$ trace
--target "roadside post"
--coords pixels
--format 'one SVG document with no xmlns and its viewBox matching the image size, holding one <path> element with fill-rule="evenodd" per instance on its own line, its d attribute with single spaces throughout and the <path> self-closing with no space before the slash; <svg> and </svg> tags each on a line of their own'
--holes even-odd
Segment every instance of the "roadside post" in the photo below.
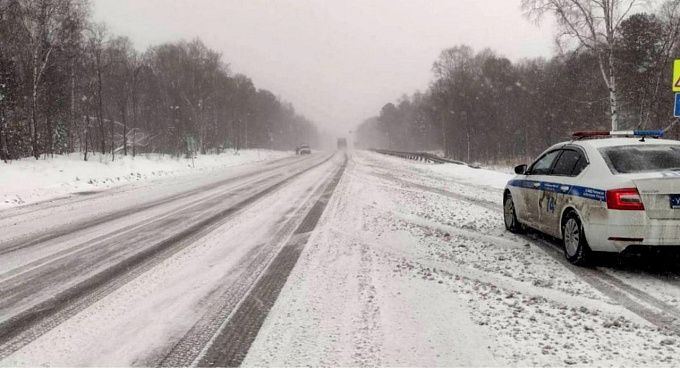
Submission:
<svg viewBox="0 0 680 368">
<path fill-rule="evenodd" d="M 191 158 L 192 162 L 191 167 L 195 169 L 195 157 L 198 149 L 198 145 L 196 139 L 192 136 L 186 136 L 185 138 L 187 153 L 186 151 L 187 158 Z"/>
<path fill-rule="evenodd" d="M 675 59 L 673 65 L 673 74 L 672 87 L 672 91 L 675 93 L 680 93 L 680 59 Z"/>
</svg>

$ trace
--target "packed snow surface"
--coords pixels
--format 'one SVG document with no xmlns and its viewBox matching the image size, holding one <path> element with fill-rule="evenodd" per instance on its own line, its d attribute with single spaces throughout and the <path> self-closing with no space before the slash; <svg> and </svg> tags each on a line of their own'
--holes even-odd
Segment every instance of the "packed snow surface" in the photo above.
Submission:
<svg viewBox="0 0 680 368">
<path fill-rule="evenodd" d="M 263 254 L 262 269 L 283 245 L 292 231 L 303 219 L 305 212 L 314 202 L 317 189 L 324 184 L 337 165 L 337 161 L 331 161 L 301 175 L 275 193 L 262 198 L 246 209 L 197 239 L 188 247 L 174 254 L 47 332 L 0 362 L 0 366 L 157 366 L 164 353 L 174 346 L 203 315 L 241 288 L 248 278 L 256 278 L 258 273 L 252 271 L 250 266 L 259 255 Z M 250 188 L 263 184 L 245 183 Z M 176 210 L 165 207 L 169 215 Z M 230 199 L 225 199 L 223 204 L 228 207 Z M 155 217 L 155 212 L 146 215 Z"/>
<path fill-rule="evenodd" d="M 90 154 L 87 161 L 83 160 L 83 154 L 59 155 L 41 159 L 27 158 L 6 163 L 0 162 L 0 209 L 46 200 L 76 192 L 97 191 L 132 183 L 138 183 L 163 177 L 185 175 L 198 172 L 208 173 L 213 170 L 217 170 L 233 166 L 291 156 L 291 152 L 264 150 L 244 150 L 236 152 L 231 151 L 216 155 L 199 155 L 194 159 L 157 154 L 142 154 L 135 156 L 116 156 L 113 162 L 110 155 Z"/>
<path fill-rule="evenodd" d="M 505 230 L 502 218 L 502 192 L 510 173 L 449 164 L 437 165 L 406 160 L 370 152 L 350 152 L 346 170 L 276 302 L 259 331 L 250 331 L 256 338 L 242 364 L 249 366 L 678 366 L 679 331 L 665 328 L 678 322 L 653 317 L 660 312 L 680 317 L 680 279 L 677 274 L 661 275 L 625 266 L 599 266 L 586 269 L 567 264 L 556 245 L 546 245 L 540 237 L 512 235 Z M 0 362 L 0 366 L 85 365 L 155 365 L 207 312 L 220 305 L 217 296 L 234 290 L 259 274 L 244 267 L 257 251 L 272 257 L 287 238 L 277 235 L 301 222 L 315 192 L 331 174 L 335 164 L 328 163 L 310 171 L 248 207 L 211 232 L 27 344 Z M 150 185 L 116 195 L 132 201 L 137 193 L 149 194 L 171 184 Z M 162 208 L 180 211 L 181 201 L 121 220 L 139 222 L 137 215 L 155 219 Z M 172 194 L 191 180 L 185 177 L 173 179 Z M 93 200 L 84 200 L 83 217 L 92 212 Z M 109 208 L 118 202 L 100 205 Z M 230 191 L 220 187 L 214 192 Z M 249 181 L 238 185 L 250 187 Z"/>
<path fill-rule="evenodd" d="M 622 366 L 677 366 L 679 339 L 661 330 L 583 280 L 578 269 L 526 238 L 507 233 L 502 222 L 501 199 L 509 174 L 454 165 L 439 165 L 416 162 L 368 152 L 354 154 L 332 200 L 245 360 L 245 366 L 508 366 Z M 659 282 L 651 287 L 675 309 L 680 295 L 680 286 Z M 644 275 L 634 275 L 626 281 L 645 289 Z"/>
</svg>

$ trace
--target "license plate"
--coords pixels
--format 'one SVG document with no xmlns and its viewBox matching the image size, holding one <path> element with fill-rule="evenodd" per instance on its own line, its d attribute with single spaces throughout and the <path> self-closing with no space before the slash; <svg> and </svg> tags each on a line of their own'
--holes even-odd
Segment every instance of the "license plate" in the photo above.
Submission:
<svg viewBox="0 0 680 368">
<path fill-rule="evenodd" d="M 671 209 L 680 209 L 680 194 L 671 194 L 670 197 L 670 205 Z"/>
</svg>

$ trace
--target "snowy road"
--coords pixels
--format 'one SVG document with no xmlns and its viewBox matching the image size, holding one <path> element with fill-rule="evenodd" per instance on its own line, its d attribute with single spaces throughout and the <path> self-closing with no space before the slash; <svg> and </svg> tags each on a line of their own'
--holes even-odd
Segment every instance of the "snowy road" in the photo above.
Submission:
<svg viewBox="0 0 680 368">
<path fill-rule="evenodd" d="M 77 198 L 7 211 L 2 218 L 3 238 L 0 248 L 0 355 L 5 358 L 1 364 L 112 365 L 185 365 L 193 362 L 266 269 L 277 266 L 272 261 L 277 253 L 296 237 L 309 232 L 307 216 L 342 169 L 343 155 L 320 155 L 283 159 L 218 177 L 169 182 L 165 185 L 96 195 L 86 200 Z"/>
<path fill-rule="evenodd" d="M 140 187 L 115 189 L 0 212 L 0 269 L 0 365 L 113 365 L 176 366 L 251 365 L 260 366 L 341 365 L 491 366 L 496 365 L 616 365 L 677 366 L 680 343 L 680 280 L 677 264 L 658 270 L 641 261 L 609 262 L 595 268 L 577 268 L 566 263 L 555 243 L 534 234 L 524 237 L 509 234 L 503 228 L 500 200 L 507 174 L 452 165 L 431 165 L 360 151 L 341 154 L 282 159 L 231 169 L 224 174 L 170 179 Z"/>
<path fill-rule="evenodd" d="M 584 269 L 568 265 L 555 245 L 536 236 L 518 237 L 504 231 L 500 200 L 508 175 L 454 165 L 430 165 L 367 152 L 354 153 L 333 198 L 243 364 L 257 366 L 339 365 L 462 366 L 519 365 L 678 366 L 680 291 L 677 270 L 661 275 L 627 266 Z"/>
</svg>

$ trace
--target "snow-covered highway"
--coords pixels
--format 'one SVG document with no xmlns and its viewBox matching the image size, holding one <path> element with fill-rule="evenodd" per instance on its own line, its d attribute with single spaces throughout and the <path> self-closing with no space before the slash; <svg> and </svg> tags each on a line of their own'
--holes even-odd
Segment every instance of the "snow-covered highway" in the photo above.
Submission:
<svg viewBox="0 0 680 368">
<path fill-rule="evenodd" d="M 97 195 L 88 200 L 74 198 L 8 211 L 2 216 L 3 241 L 0 246 L 0 317 L 0 355 L 6 358 L 3 364 L 36 364 L 44 362 L 63 365 L 102 364 L 126 365 L 141 361 L 153 365 L 173 357 L 173 365 L 188 365 L 217 330 L 224 319 L 244 296 L 276 254 L 288 241 L 343 165 L 343 155 L 318 154 L 306 157 L 283 159 L 195 182 L 195 178 L 169 182 L 165 185 Z M 178 338 L 191 342 L 191 347 L 178 344 Z M 205 324 L 198 332 L 191 328 L 198 323 Z M 82 349 L 77 354 L 71 348 Z M 67 342 L 65 336 L 75 337 Z"/>
<path fill-rule="evenodd" d="M 680 343 L 680 279 L 676 265 L 653 269 L 640 261 L 608 262 L 593 268 L 578 268 L 567 263 L 554 242 L 534 234 L 518 236 L 507 233 L 503 226 L 500 201 L 507 174 L 455 165 L 431 165 L 363 151 L 278 159 L 236 167 L 217 173 L 171 178 L 145 185 L 76 196 L 0 211 L 0 366 L 124 366 L 243 365 L 262 366 L 385 366 L 610 365 L 677 366 Z"/>
</svg>

